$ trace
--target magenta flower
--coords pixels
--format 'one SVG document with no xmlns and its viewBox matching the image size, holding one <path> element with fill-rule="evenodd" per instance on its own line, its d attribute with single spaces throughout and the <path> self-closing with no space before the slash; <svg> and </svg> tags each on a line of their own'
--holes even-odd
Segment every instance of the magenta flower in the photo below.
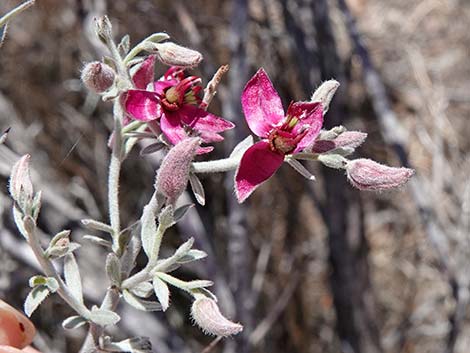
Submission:
<svg viewBox="0 0 470 353">
<path fill-rule="evenodd" d="M 242 105 L 246 120 L 251 131 L 263 139 L 249 148 L 242 157 L 235 178 L 235 188 L 238 201 L 242 202 L 262 183 L 272 176 L 281 166 L 286 155 L 294 154 L 300 152 L 312 144 L 319 133 L 323 123 L 323 112 L 321 104 L 317 102 L 293 102 L 289 106 L 285 115 L 280 98 L 266 73 L 263 69 L 259 69 L 246 85 L 242 94 Z"/>
<path fill-rule="evenodd" d="M 153 82 L 153 86 L 148 84 L 153 81 L 153 74 L 155 57 L 149 56 L 133 76 L 134 85 L 139 89 L 128 90 L 124 108 L 131 118 L 145 122 L 153 122 L 159 120 L 161 130 L 168 140 L 174 145 L 191 135 L 199 136 L 204 143 L 220 142 L 224 139 L 219 133 L 234 127 L 234 124 L 208 112 L 200 107 L 201 101 L 199 94 L 202 89 L 200 78 L 195 76 L 186 77 L 182 69 L 175 67 L 171 67 L 160 80 Z M 199 149 L 199 154 L 210 152 L 214 147 L 208 146 Z"/>
</svg>

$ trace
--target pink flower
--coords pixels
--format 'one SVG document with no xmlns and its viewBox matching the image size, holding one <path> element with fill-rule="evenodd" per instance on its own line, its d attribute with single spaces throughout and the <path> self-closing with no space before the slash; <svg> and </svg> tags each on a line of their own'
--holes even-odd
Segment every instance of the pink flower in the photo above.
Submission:
<svg viewBox="0 0 470 353">
<path fill-rule="evenodd" d="M 323 123 L 323 112 L 321 104 L 317 102 L 293 102 L 289 106 L 285 115 L 280 98 L 266 73 L 263 69 L 259 69 L 246 85 L 242 94 L 242 106 L 249 128 L 258 136 L 263 139 L 249 148 L 242 157 L 235 179 L 235 188 L 238 201 L 242 202 L 262 183 L 272 176 L 282 164 L 286 155 L 293 154 L 300 152 L 312 144 L 319 133 Z"/>
<path fill-rule="evenodd" d="M 145 122 L 153 122 L 159 120 L 161 130 L 168 140 L 175 145 L 180 141 L 190 136 L 198 135 L 204 143 L 221 142 L 223 138 L 219 133 L 234 127 L 234 124 L 200 108 L 201 101 L 199 94 L 202 89 L 200 78 L 195 76 L 186 76 L 181 68 L 171 67 L 160 80 L 154 82 L 148 87 L 153 79 L 153 69 L 155 57 L 149 56 L 133 76 L 134 84 L 138 89 L 128 91 L 125 103 L 125 109 L 131 118 Z M 211 152 L 212 146 L 199 148 L 198 154 Z"/>
</svg>

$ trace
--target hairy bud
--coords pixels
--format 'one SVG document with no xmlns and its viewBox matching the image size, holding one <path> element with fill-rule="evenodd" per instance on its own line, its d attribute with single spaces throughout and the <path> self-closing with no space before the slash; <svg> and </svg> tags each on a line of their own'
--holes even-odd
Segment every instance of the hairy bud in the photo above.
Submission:
<svg viewBox="0 0 470 353">
<path fill-rule="evenodd" d="M 347 177 L 352 185 L 361 190 L 374 190 L 379 191 L 399 187 L 406 183 L 414 174 L 414 170 L 407 168 L 396 168 L 383 165 L 369 159 L 356 159 L 348 162 L 346 166 Z"/>
<path fill-rule="evenodd" d="M 324 113 L 328 111 L 330 103 L 336 91 L 340 85 L 338 81 L 334 80 L 329 80 L 322 83 L 318 89 L 314 92 L 311 98 L 311 102 L 319 102 L 322 104 Z"/>
<path fill-rule="evenodd" d="M 198 298 L 193 303 L 191 310 L 192 317 L 197 325 L 207 334 L 225 337 L 237 334 L 243 330 L 243 326 L 237 323 L 235 323 L 229 320 L 222 315 L 217 304 L 213 299 L 207 298 Z"/>
<path fill-rule="evenodd" d="M 158 171 L 155 187 L 157 191 L 166 197 L 169 203 L 174 204 L 178 198 L 184 191 L 186 188 L 189 178 L 191 163 L 200 145 L 200 138 L 188 138 L 183 140 L 171 149 L 164 159 Z"/>
<path fill-rule="evenodd" d="M 95 31 L 97 35 L 100 39 L 102 41 L 105 43 L 112 39 L 112 26 L 110 21 L 108 17 L 106 16 L 100 16 L 102 17 L 95 18 Z"/>
<path fill-rule="evenodd" d="M 81 76 L 82 81 L 88 89 L 96 93 L 102 93 L 109 89 L 113 84 L 115 77 L 115 73 L 113 69 L 109 66 L 103 63 L 99 62 L 93 62 L 86 64 L 82 71 Z"/>
<path fill-rule="evenodd" d="M 33 196 L 33 186 L 30 177 L 29 165 L 30 161 L 30 155 L 25 155 L 13 166 L 9 186 L 9 191 L 14 200 L 20 203 L 23 201 L 32 200 Z"/>
<path fill-rule="evenodd" d="M 35 335 L 36 330 L 30 320 L 28 320 L 25 316 L 0 299 L 0 338 L 1 344 L 21 349 L 29 345 L 32 341 Z"/>
<path fill-rule="evenodd" d="M 195 67 L 201 62 L 203 58 L 202 54 L 197 51 L 183 47 L 172 42 L 168 42 L 164 43 L 158 43 L 153 45 L 156 51 L 157 58 L 163 63 L 170 66 L 187 67 Z"/>
<path fill-rule="evenodd" d="M 335 138 L 331 140 L 316 140 L 312 146 L 311 151 L 315 153 L 324 153 L 339 148 L 350 148 L 354 150 L 358 147 L 364 142 L 367 137 L 367 134 L 362 132 L 356 131 L 347 131 L 342 133 Z"/>
</svg>

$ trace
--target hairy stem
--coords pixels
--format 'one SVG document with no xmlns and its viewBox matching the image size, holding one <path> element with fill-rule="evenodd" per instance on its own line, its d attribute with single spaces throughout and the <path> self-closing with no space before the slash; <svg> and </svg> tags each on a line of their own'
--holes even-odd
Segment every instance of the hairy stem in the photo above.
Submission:
<svg viewBox="0 0 470 353">
<path fill-rule="evenodd" d="M 214 173 L 225 172 L 235 170 L 238 166 L 240 162 L 241 156 L 238 158 L 228 158 L 210 161 L 200 162 L 193 162 L 191 168 L 194 173 Z"/>
</svg>

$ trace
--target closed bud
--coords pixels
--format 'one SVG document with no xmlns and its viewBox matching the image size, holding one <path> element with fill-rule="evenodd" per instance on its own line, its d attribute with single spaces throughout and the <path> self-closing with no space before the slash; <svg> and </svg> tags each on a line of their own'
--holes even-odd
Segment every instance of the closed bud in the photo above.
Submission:
<svg viewBox="0 0 470 353">
<path fill-rule="evenodd" d="M 165 43 L 160 43 L 154 44 L 154 49 L 156 52 L 157 58 L 164 64 L 171 66 L 175 66 L 188 68 L 197 66 L 201 62 L 203 58 L 202 54 L 197 51 L 183 47 L 172 42 L 167 42 Z"/>
<path fill-rule="evenodd" d="M 165 196 L 169 204 L 174 204 L 179 197 L 185 190 L 189 179 L 189 175 L 192 161 L 200 145 L 200 138 L 188 138 L 181 141 L 168 152 L 161 165 L 157 175 L 155 187 L 157 191 Z"/>
<path fill-rule="evenodd" d="M 206 297 L 204 298 L 199 298 L 194 301 L 191 310 L 191 314 L 194 321 L 206 334 L 225 337 L 237 334 L 243 330 L 243 326 L 237 323 L 235 323 L 229 320 L 222 315 L 216 302 L 212 299 Z"/>
<path fill-rule="evenodd" d="M 362 132 L 356 131 L 347 131 L 342 133 L 335 138 L 331 140 L 316 140 L 312 146 L 311 151 L 315 153 L 324 153 L 339 148 L 349 148 L 354 149 L 358 147 L 364 142 L 367 137 L 367 134 Z"/>
<path fill-rule="evenodd" d="M 314 92 L 311 98 L 311 102 L 319 102 L 322 104 L 324 113 L 328 111 L 330 103 L 336 91 L 340 85 L 338 81 L 334 80 L 329 80 L 322 83 L 318 89 Z"/>
<path fill-rule="evenodd" d="M 106 91 L 113 85 L 115 77 L 115 72 L 111 67 L 106 64 L 99 62 L 92 62 L 87 64 L 86 64 L 82 71 L 81 76 L 82 81 L 88 89 L 96 93 L 102 93 Z"/>
<path fill-rule="evenodd" d="M 110 21 L 108 17 L 106 16 L 100 16 L 102 17 L 95 18 L 95 30 L 97 35 L 100 39 L 102 41 L 105 43 L 112 39 L 112 26 Z"/>
<path fill-rule="evenodd" d="M 399 187 L 406 183 L 414 174 L 414 170 L 407 168 L 397 168 L 386 166 L 369 159 L 356 159 L 348 162 L 346 166 L 347 178 L 353 186 L 361 190 L 372 190 L 379 191 Z"/>
<path fill-rule="evenodd" d="M 32 200 L 33 196 L 33 186 L 31 181 L 29 167 L 30 159 L 30 155 L 25 155 L 13 166 L 9 186 L 9 191 L 14 200 L 20 203 L 24 201 L 28 202 Z M 22 208 L 26 205 L 21 205 Z"/>
</svg>

